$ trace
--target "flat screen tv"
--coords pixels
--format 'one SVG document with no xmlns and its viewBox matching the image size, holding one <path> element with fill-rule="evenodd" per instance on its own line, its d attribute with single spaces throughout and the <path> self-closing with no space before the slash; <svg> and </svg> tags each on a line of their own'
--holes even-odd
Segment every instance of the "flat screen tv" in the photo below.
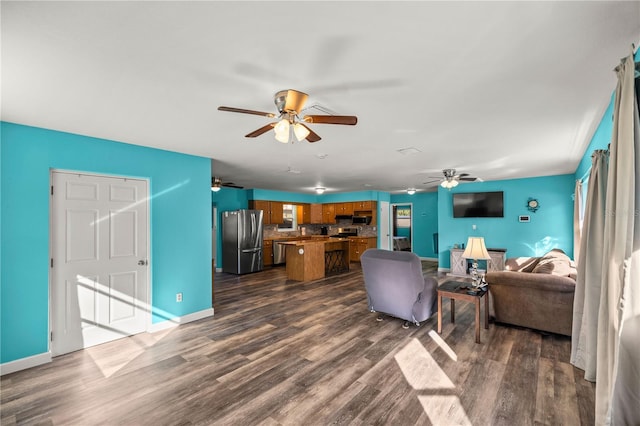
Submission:
<svg viewBox="0 0 640 426">
<path fill-rule="evenodd" d="M 496 191 L 494 192 L 458 193 L 453 193 L 453 218 L 476 217 L 504 217 L 503 191 Z"/>
</svg>

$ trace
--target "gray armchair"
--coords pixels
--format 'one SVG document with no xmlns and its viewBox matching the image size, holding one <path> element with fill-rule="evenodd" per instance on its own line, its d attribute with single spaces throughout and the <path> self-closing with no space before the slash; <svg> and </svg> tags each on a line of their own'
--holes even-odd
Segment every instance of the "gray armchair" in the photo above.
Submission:
<svg viewBox="0 0 640 426">
<path fill-rule="evenodd" d="M 435 311 L 437 280 L 432 277 L 423 277 L 421 261 L 417 255 L 411 252 L 374 249 L 368 249 L 361 255 L 361 261 L 368 300 L 369 309 L 373 312 L 382 313 L 405 320 L 403 327 L 407 328 L 409 323 L 413 323 L 419 326 L 421 322 L 427 320 Z"/>
</svg>

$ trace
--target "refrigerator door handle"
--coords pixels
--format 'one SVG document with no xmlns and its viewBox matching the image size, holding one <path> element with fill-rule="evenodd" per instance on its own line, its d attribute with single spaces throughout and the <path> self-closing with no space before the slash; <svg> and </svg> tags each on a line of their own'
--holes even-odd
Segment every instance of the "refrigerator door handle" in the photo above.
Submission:
<svg viewBox="0 0 640 426">
<path fill-rule="evenodd" d="M 254 248 L 250 249 L 244 249 L 240 251 L 243 253 L 250 253 L 257 252 L 263 250 L 260 248 Z"/>
</svg>

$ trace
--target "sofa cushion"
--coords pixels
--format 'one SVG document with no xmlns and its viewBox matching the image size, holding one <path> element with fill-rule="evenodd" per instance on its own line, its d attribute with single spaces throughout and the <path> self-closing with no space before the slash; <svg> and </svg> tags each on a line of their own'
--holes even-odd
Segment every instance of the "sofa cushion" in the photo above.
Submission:
<svg viewBox="0 0 640 426">
<path fill-rule="evenodd" d="M 532 273 L 537 273 L 548 274 L 566 277 L 570 276 L 572 272 L 571 261 L 569 257 L 560 249 L 554 249 L 542 256 L 532 271 Z"/>
</svg>

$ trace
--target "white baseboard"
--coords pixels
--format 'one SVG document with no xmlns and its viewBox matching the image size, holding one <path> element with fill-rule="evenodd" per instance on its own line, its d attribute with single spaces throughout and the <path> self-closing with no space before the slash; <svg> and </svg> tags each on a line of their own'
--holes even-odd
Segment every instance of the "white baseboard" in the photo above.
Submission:
<svg viewBox="0 0 640 426">
<path fill-rule="evenodd" d="M 438 258 L 426 257 L 420 257 L 421 260 L 432 261 L 439 261 L 439 259 Z"/>
<path fill-rule="evenodd" d="M 26 369 L 51 362 L 52 358 L 51 352 L 48 352 L 36 355 L 35 355 L 1 364 L 0 365 L 0 375 L 3 375 Z"/>
<path fill-rule="evenodd" d="M 214 311 L 213 307 L 207 309 L 189 314 L 179 317 L 173 318 L 169 320 L 158 323 L 155 323 L 150 326 L 147 331 L 151 333 L 156 332 L 177 326 L 183 324 L 209 317 L 214 316 Z"/>
<path fill-rule="evenodd" d="M 52 356 L 50 352 L 49 352 L 27 357 L 1 364 L 0 365 L 0 376 L 3 375 L 38 366 L 39 365 L 49 363 L 52 361 Z M 204 310 L 151 325 L 147 331 L 151 333 L 163 330 L 204 318 L 214 316 L 214 308 L 209 308 Z"/>
<path fill-rule="evenodd" d="M 451 269 L 450 268 L 438 267 L 438 271 L 441 272 L 450 272 Z"/>
</svg>

